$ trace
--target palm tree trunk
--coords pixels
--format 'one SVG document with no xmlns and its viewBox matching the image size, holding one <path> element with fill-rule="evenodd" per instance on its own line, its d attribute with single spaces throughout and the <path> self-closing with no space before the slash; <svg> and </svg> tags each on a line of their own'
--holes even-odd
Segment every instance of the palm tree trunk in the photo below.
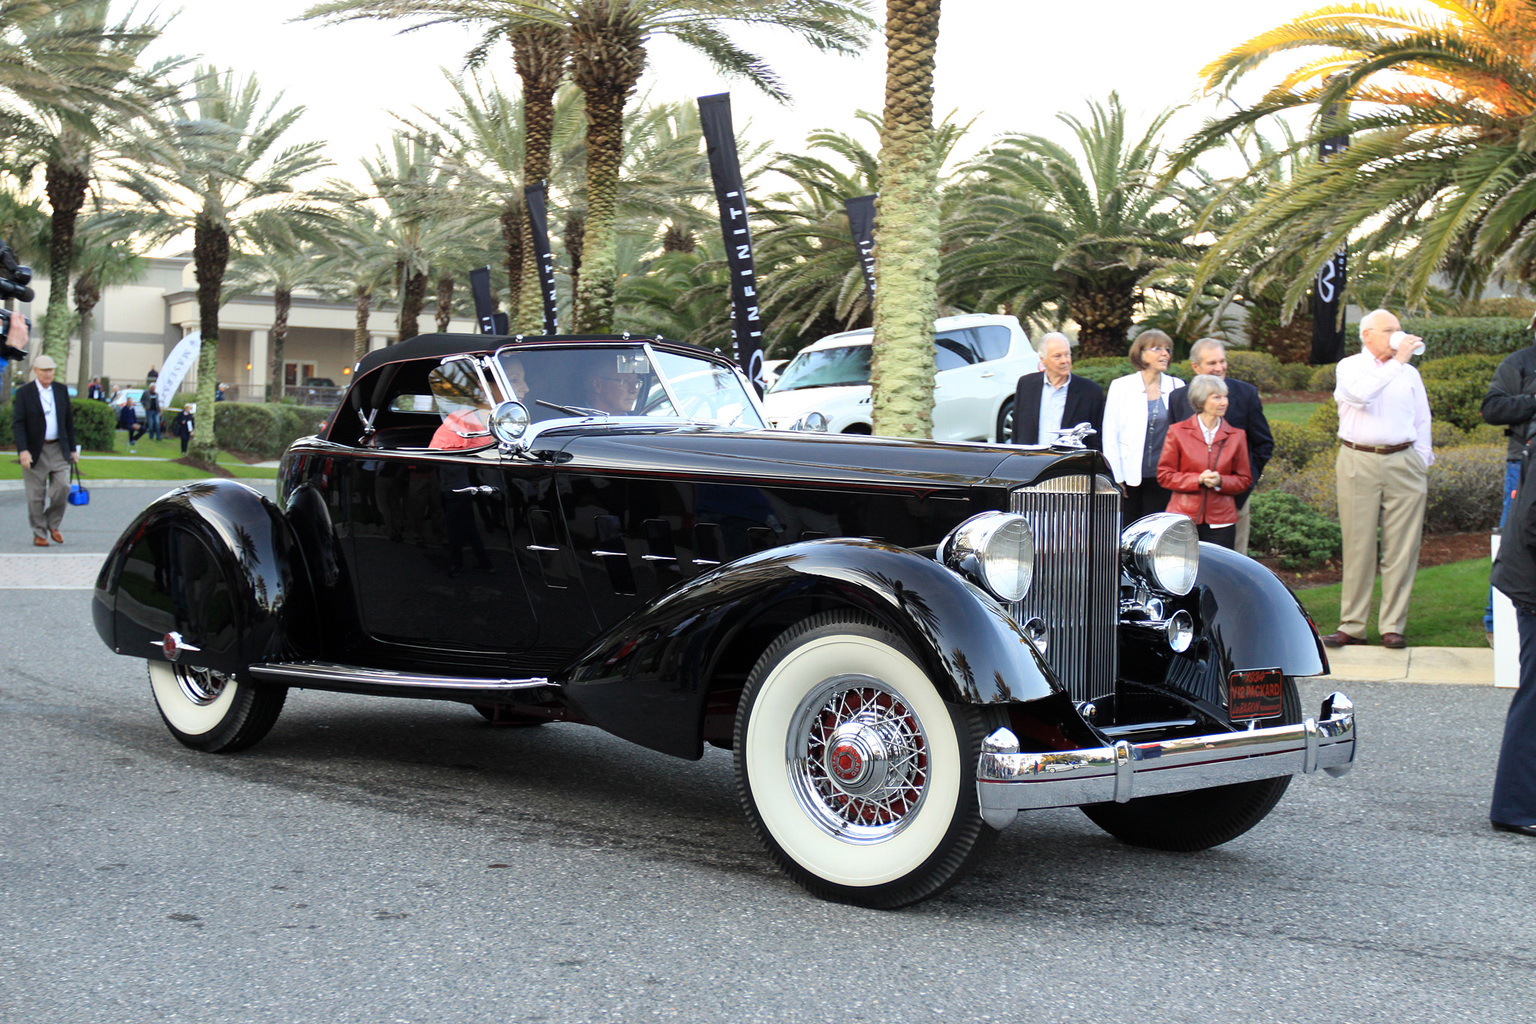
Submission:
<svg viewBox="0 0 1536 1024">
<path fill-rule="evenodd" d="M 354 362 L 360 361 L 369 349 L 370 337 L 368 326 L 370 315 L 372 293 L 371 289 L 359 286 L 355 292 Z"/>
<path fill-rule="evenodd" d="M 582 257 L 585 235 L 585 211 L 570 211 L 566 218 L 563 236 L 564 244 L 569 261 L 569 277 L 571 286 L 573 310 L 575 303 L 575 296 L 579 292 L 582 272 Z"/>
<path fill-rule="evenodd" d="M 873 386 L 873 430 L 878 434 L 907 437 L 932 437 L 934 358 L 933 354 L 939 256 L 938 188 L 932 102 L 934 65 L 940 14 L 940 0 L 887 0 L 887 75 L 879 170 L 880 189 L 875 256 L 876 289 L 871 379 Z"/>
<path fill-rule="evenodd" d="M 513 334 L 524 328 L 520 313 L 523 282 L 526 225 L 522 204 L 509 202 L 504 207 L 499 218 L 500 228 L 504 246 L 508 286 L 508 308 Z"/>
<path fill-rule="evenodd" d="M 515 65 L 523 89 L 524 143 L 524 186 L 547 180 L 550 174 L 554 104 L 554 95 L 565 72 L 570 50 L 565 29 L 542 26 L 521 29 L 511 34 Z M 543 333 L 542 293 L 539 282 L 537 261 L 528 218 L 520 215 L 518 264 L 514 275 L 509 273 L 510 307 L 514 332 Z"/>
<path fill-rule="evenodd" d="M 424 305 L 428 276 L 426 271 L 409 271 L 405 272 L 402 289 L 401 304 L 398 320 L 397 340 L 402 342 L 419 335 L 419 319 Z"/>
<path fill-rule="evenodd" d="M 282 388 L 284 381 L 285 345 L 292 299 L 292 289 L 285 287 L 279 287 L 274 290 L 274 321 L 270 336 L 269 375 L 268 401 L 275 400 L 283 394 Z"/>
<path fill-rule="evenodd" d="M 194 266 L 201 338 L 198 367 L 197 396 L 198 412 L 188 453 L 191 458 L 210 463 L 216 462 L 218 451 L 215 432 L 220 300 L 223 277 L 228 265 L 230 247 L 227 229 L 204 211 L 197 215 L 194 233 Z"/>
<path fill-rule="evenodd" d="M 623 149 L 623 110 L 645 67 L 644 33 L 628 19 L 628 10 L 618 7 L 572 29 L 572 77 L 584 96 L 587 121 L 586 145 L 587 157 L 586 180 L 587 205 L 580 283 L 577 291 L 573 326 L 578 333 L 604 334 L 612 332 L 616 269 L 616 210 Z"/>
<path fill-rule="evenodd" d="M 79 164 L 50 158 L 45 171 L 46 192 L 51 208 L 49 255 L 49 296 L 45 318 L 42 351 L 67 367 L 70 336 L 74 327 L 70 310 L 69 279 L 72 268 L 76 222 L 88 191 L 89 173 Z"/>
<path fill-rule="evenodd" d="M 100 300 L 100 289 L 92 272 L 88 271 L 81 274 L 74 286 L 74 301 L 81 344 L 81 356 L 77 377 L 77 394 L 84 397 L 87 393 L 91 376 L 91 350 L 92 312 Z"/>
<path fill-rule="evenodd" d="M 448 331 L 452 315 L 452 302 L 454 290 L 454 279 L 452 275 L 444 273 L 437 279 L 435 322 L 438 333 L 444 333 Z"/>
<path fill-rule="evenodd" d="M 1133 272 L 1127 271 L 1107 287 L 1075 290 L 1068 298 L 1067 315 L 1079 324 L 1079 343 L 1082 356 L 1116 356 L 1125 354 L 1137 304 L 1136 279 Z"/>
</svg>

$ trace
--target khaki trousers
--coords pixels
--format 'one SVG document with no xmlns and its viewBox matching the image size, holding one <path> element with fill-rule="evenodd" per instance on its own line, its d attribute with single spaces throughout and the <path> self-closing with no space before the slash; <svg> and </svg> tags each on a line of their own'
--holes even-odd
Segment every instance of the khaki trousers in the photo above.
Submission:
<svg viewBox="0 0 1536 1024">
<path fill-rule="evenodd" d="M 1236 530 L 1234 544 L 1234 550 L 1238 553 L 1247 555 L 1248 551 L 1251 527 L 1251 505 L 1252 495 L 1250 494 L 1249 501 L 1244 503 L 1239 510 L 1239 514 L 1236 524 Z"/>
<path fill-rule="evenodd" d="M 28 502 L 29 523 L 35 536 L 47 539 L 50 530 L 58 530 L 66 509 L 70 482 L 70 460 L 61 443 L 55 440 L 45 442 L 32 466 L 23 470 L 24 484 Z"/>
<path fill-rule="evenodd" d="M 1343 571 L 1339 630 L 1357 638 L 1364 639 L 1375 576 L 1378 570 L 1378 526 L 1381 536 L 1379 569 L 1382 579 L 1382 597 L 1377 626 L 1380 633 L 1404 633 L 1410 596 L 1418 561 L 1427 497 L 1427 471 L 1421 456 L 1412 448 L 1388 455 L 1363 452 L 1341 446 L 1336 462 L 1339 518 L 1343 536 Z"/>
</svg>

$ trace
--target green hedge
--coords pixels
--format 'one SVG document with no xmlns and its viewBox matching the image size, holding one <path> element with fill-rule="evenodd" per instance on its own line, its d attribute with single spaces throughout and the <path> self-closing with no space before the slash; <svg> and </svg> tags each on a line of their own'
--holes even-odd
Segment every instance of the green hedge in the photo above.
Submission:
<svg viewBox="0 0 1536 1024">
<path fill-rule="evenodd" d="M 1425 361 L 1419 368 L 1429 401 L 1432 420 L 1451 422 L 1463 430 L 1472 430 L 1482 424 L 1481 403 L 1496 369 L 1504 357 L 1497 355 L 1462 355 Z"/>
<path fill-rule="evenodd" d="M 1130 360 L 1125 357 L 1108 356 L 1110 357 L 1092 357 L 1074 360 L 1072 373 L 1094 382 L 1107 391 L 1111 381 L 1135 372 Z"/>
<path fill-rule="evenodd" d="M 1278 491 L 1256 494 L 1251 501 L 1252 510 L 1250 548 L 1254 553 L 1279 556 L 1283 567 L 1294 570 L 1315 568 L 1340 555 L 1342 550 L 1342 537 L 1339 525 L 1312 508 L 1296 495 Z"/>
<path fill-rule="evenodd" d="M 110 451 L 114 449 L 115 412 L 105 403 L 89 399 L 73 398 L 71 402 L 75 426 L 76 442 L 83 449 L 89 451 Z M 7 402 L 0 406 L 0 421 L 7 427 L 7 444 L 11 441 L 11 428 L 13 413 L 13 403 Z"/>
<path fill-rule="evenodd" d="M 1514 317 L 1435 317 L 1404 320 L 1402 325 L 1407 332 L 1424 337 L 1428 352 L 1438 357 L 1476 354 L 1505 355 L 1531 343 L 1531 335 L 1527 319 Z"/>
<path fill-rule="evenodd" d="M 216 442 L 219 447 L 252 454 L 268 459 L 279 458 L 295 439 L 315 433 L 319 422 L 324 418 L 325 410 L 284 404 L 251 403 L 227 401 L 216 403 L 214 427 Z"/>
</svg>

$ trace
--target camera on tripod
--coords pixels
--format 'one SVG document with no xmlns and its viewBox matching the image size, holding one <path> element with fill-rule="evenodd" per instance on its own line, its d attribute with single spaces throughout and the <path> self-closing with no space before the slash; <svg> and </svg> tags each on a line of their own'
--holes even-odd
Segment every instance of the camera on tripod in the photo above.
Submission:
<svg viewBox="0 0 1536 1024">
<path fill-rule="evenodd" d="M 0 239 L 0 301 L 14 299 L 24 302 L 32 302 L 35 292 L 28 286 L 32 278 L 32 269 L 19 263 L 9 245 Z M 12 311 L 0 309 L 0 352 L 6 359 L 25 359 L 25 351 L 9 343 L 12 315 Z"/>
</svg>

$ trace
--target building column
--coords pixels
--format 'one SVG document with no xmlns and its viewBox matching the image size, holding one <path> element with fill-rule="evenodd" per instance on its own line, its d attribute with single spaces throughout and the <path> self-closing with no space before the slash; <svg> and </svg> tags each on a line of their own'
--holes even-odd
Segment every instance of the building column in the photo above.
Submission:
<svg viewBox="0 0 1536 1024">
<path fill-rule="evenodd" d="M 383 334 L 370 334 L 369 347 L 370 352 L 377 351 L 388 346 L 393 335 Z"/>
<path fill-rule="evenodd" d="M 242 399 L 248 401 L 268 401 L 271 397 L 267 395 L 269 347 L 269 331 L 265 329 L 252 329 L 249 347 L 249 369 L 246 374 L 247 387 L 242 390 Z"/>
</svg>

